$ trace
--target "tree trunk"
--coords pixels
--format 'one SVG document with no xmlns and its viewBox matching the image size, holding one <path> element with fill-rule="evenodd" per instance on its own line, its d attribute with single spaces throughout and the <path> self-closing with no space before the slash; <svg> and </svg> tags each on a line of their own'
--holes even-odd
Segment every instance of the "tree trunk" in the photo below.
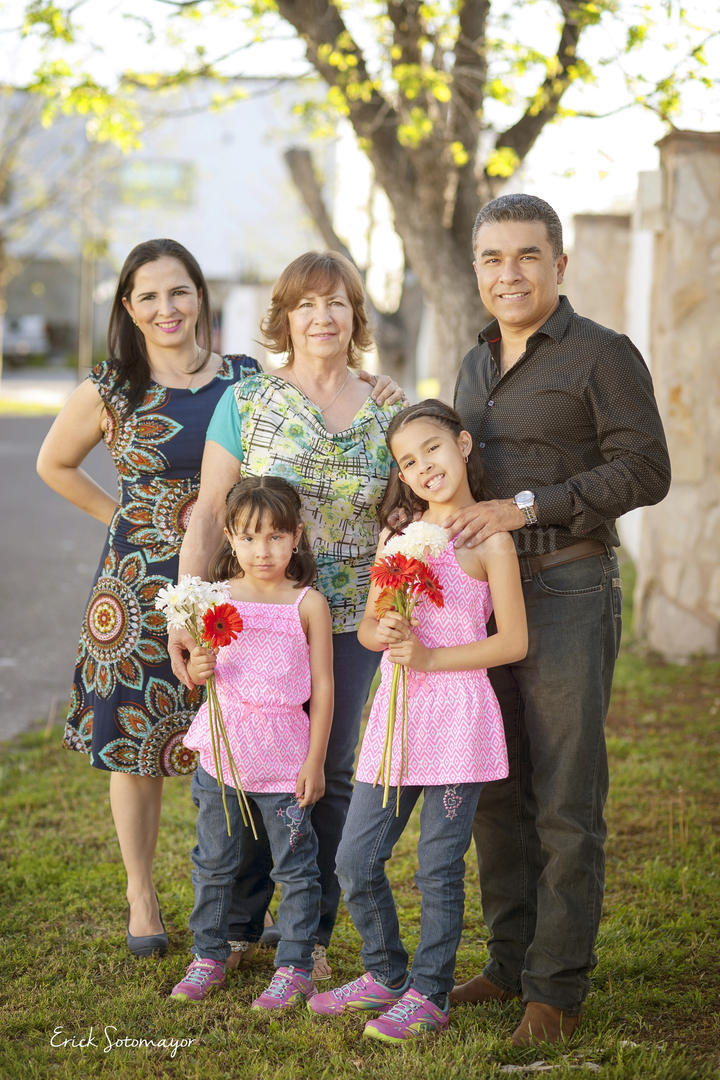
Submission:
<svg viewBox="0 0 720 1080">
<path fill-rule="evenodd" d="M 432 300 L 425 302 L 430 304 L 431 322 L 429 338 L 429 354 L 426 375 L 438 386 L 435 396 L 452 405 L 456 378 L 462 359 L 477 341 L 478 332 L 487 320 L 476 289 L 474 297 L 461 288 L 447 287 L 436 291 Z"/>
<path fill-rule="evenodd" d="M 425 303 L 431 314 L 431 322 L 428 353 L 423 370 L 424 377 L 435 382 L 438 397 L 451 404 L 457 374 L 462 358 L 476 342 L 479 331 L 487 320 L 478 292 L 471 261 L 469 233 L 466 248 L 454 243 L 451 233 L 446 231 L 443 237 L 433 236 L 434 244 L 428 243 L 427 232 L 419 221 L 410 223 L 406 220 L 398 227 L 407 252 L 409 261 L 418 276 Z"/>
</svg>

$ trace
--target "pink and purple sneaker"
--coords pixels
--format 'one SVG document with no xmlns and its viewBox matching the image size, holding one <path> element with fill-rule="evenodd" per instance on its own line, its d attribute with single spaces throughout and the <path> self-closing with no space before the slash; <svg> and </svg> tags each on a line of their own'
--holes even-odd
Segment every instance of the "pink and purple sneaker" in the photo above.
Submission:
<svg viewBox="0 0 720 1080">
<path fill-rule="evenodd" d="M 189 966 L 183 979 L 174 986 L 170 996 L 179 1000 L 198 1002 L 203 1000 L 215 988 L 224 988 L 226 985 L 224 964 L 215 960 L 199 958 L 193 961 Z"/>
<path fill-rule="evenodd" d="M 289 966 L 276 969 L 274 976 L 266 990 L 252 1002 L 251 1009 L 278 1009 L 296 1006 L 313 997 L 317 992 L 309 974 Z"/>
<path fill-rule="evenodd" d="M 411 987 L 394 1005 L 380 1016 L 366 1023 L 363 1034 L 368 1037 L 389 1043 L 400 1043 L 431 1033 L 438 1033 L 446 1030 L 449 1024 L 449 1005 L 443 1010 Z"/>
<path fill-rule="evenodd" d="M 386 1010 L 397 1002 L 408 989 L 408 979 L 397 989 L 390 988 L 379 982 L 368 972 L 358 979 L 326 992 L 316 994 L 308 1003 L 308 1009 L 318 1015 L 339 1015 L 348 1011 Z"/>
</svg>

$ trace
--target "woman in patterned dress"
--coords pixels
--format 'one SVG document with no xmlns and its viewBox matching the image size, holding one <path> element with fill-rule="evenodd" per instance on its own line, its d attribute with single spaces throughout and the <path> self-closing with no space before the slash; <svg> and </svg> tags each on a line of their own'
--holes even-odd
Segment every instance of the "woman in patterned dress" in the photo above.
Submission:
<svg viewBox="0 0 720 1080">
<path fill-rule="evenodd" d="M 279 276 L 262 329 L 267 349 L 287 356 L 287 363 L 272 373 L 249 376 L 224 393 L 208 430 L 198 502 L 181 549 L 180 572 L 206 576 L 208 562 L 222 537 L 225 494 L 242 475 L 271 473 L 292 482 L 302 496 L 304 521 L 318 568 L 317 589 L 329 600 L 333 621 L 335 708 L 325 767 L 326 792 L 313 811 L 323 894 L 314 977 L 330 977 L 324 955 L 335 921 L 340 894 L 335 871 L 335 856 L 352 790 L 352 770 L 362 711 L 379 658 L 358 644 L 356 629 L 362 617 L 378 535 L 377 509 L 385 492 L 392 462 L 383 435 L 397 408 L 380 408 L 356 375 L 359 353 L 370 345 L 362 282 L 355 268 L 339 254 L 309 252 L 294 260 Z M 265 839 L 238 878 L 231 919 L 231 935 L 240 950 L 257 941 L 262 934 L 263 916 L 272 891 L 269 848 Z M 183 657 L 191 642 L 181 631 L 171 632 L 170 651 L 175 672 L 188 688 L 192 688 Z"/>
<path fill-rule="evenodd" d="M 177 684 L 169 664 L 164 617 L 153 608 L 157 591 L 177 576 L 177 552 L 197 494 L 200 461 L 207 424 L 222 393 L 246 371 L 258 372 L 258 364 L 248 356 L 222 357 L 212 351 L 209 298 L 202 272 L 194 257 L 179 243 L 162 239 L 140 244 L 130 253 L 122 269 L 111 312 L 108 333 L 108 360 L 96 366 L 72 395 L 53 424 L 40 450 L 37 467 L 40 477 L 59 494 L 109 527 L 83 623 L 64 742 L 67 747 L 88 753 L 93 767 L 110 772 L 110 802 L 128 881 L 128 945 L 134 953 L 164 952 L 168 945 L 151 874 L 159 827 L 163 778 L 192 772 L 196 758 L 181 742 L 201 699 L 200 694 Z M 103 439 L 119 473 L 117 498 L 100 488 L 80 467 L 88 452 Z"/>
</svg>

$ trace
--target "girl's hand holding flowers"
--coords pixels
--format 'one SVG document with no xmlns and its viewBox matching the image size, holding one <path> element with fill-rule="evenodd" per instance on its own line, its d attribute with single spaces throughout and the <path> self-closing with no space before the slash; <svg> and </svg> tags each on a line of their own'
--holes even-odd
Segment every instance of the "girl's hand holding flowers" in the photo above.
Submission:
<svg viewBox="0 0 720 1080">
<path fill-rule="evenodd" d="M 403 667 L 418 671 L 432 671 L 432 658 L 433 650 L 422 644 L 414 633 L 409 629 L 407 634 L 403 639 L 390 644 L 388 652 L 390 661 Z"/>
<path fill-rule="evenodd" d="M 396 814 L 399 814 L 400 787 L 403 774 L 407 775 L 408 729 L 407 667 L 421 671 L 430 670 L 430 660 L 433 651 L 422 645 L 413 631 L 413 626 L 418 624 L 412 613 L 419 600 L 443 607 L 442 591 L 437 576 L 424 560 L 428 556 L 438 556 L 447 546 L 450 537 L 444 529 L 431 523 L 416 521 L 407 525 L 402 532 L 390 538 L 385 545 L 381 556 L 371 568 L 370 574 L 376 597 L 377 640 L 388 648 L 388 658 L 393 664 L 388 718 L 383 753 L 375 784 L 384 782 L 383 808 L 388 804 L 393 740 L 399 705 L 401 727 L 399 773 L 396 791 Z"/>
<path fill-rule="evenodd" d="M 188 671 L 193 681 L 197 685 L 203 685 L 213 676 L 217 658 L 215 653 L 211 648 L 202 646 L 196 646 L 192 649 L 188 663 Z"/>
<path fill-rule="evenodd" d="M 378 637 L 387 647 L 406 640 L 411 632 L 412 626 L 418 624 L 416 619 L 409 620 L 396 610 L 392 609 L 381 616 L 378 621 Z"/>
<path fill-rule="evenodd" d="M 197 576 L 183 575 L 177 585 L 169 585 L 158 590 L 155 602 L 156 609 L 164 613 L 169 631 L 188 631 L 195 643 L 190 652 L 189 674 L 195 683 L 206 683 L 208 716 L 217 780 L 221 790 L 228 835 L 231 835 L 229 814 L 227 808 L 221 757 L 221 746 L 225 751 L 245 826 L 250 826 L 256 840 L 257 836 L 251 811 L 231 751 L 215 684 L 215 651 L 230 644 L 243 629 L 242 619 L 232 604 L 228 603 L 228 593 L 226 584 L 207 582 Z"/>
</svg>

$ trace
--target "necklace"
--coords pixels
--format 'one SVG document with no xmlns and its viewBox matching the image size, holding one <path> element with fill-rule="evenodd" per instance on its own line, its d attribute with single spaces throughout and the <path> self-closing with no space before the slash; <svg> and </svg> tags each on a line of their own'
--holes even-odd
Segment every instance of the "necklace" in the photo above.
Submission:
<svg viewBox="0 0 720 1080">
<path fill-rule="evenodd" d="M 205 372 L 211 356 L 209 352 L 205 361 L 200 367 L 190 371 L 186 370 L 173 371 L 166 373 L 151 373 L 152 380 L 162 385 L 169 385 L 156 376 L 163 375 L 165 379 L 179 379 L 184 378 L 188 380 L 177 389 L 191 389 L 195 376 Z M 196 348 L 195 361 L 199 362 L 202 353 L 198 346 Z"/>
<path fill-rule="evenodd" d="M 350 369 L 347 368 L 345 377 L 339 389 L 332 399 L 322 408 L 307 392 L 302 386 L 297 378 L 296 374 L 292 372 L 292 378 L 288 380 L 296 386 L 303 394 L 317 409 L 323 415 L 335 404 L 344 390 L 348 382 L 350 375 Z"/>
</svg>

